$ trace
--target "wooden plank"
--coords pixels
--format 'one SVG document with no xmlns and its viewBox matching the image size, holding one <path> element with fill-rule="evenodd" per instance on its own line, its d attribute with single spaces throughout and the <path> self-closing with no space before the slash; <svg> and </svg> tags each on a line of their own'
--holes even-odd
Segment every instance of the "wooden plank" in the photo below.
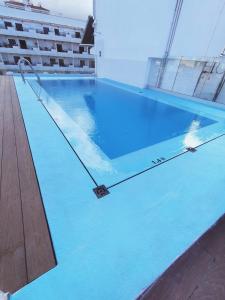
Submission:
<svg viewBox="0 0 225 300">
<path fill-rule="evenodd" d="M 28 281 L 31 281 L 55 266 L 56 264 L 50 236 L 43 206 L 32 158 L 27 138 L 19 104 L 13 79 L 11 79 L 11 84 L 12 102 L 14 118 L 16 141 L 18 160 L 19 177 L 20 181 L 21 195 L 23 211 L 23 217 L 25 240 L 27 267 Z"/>
<path fill-rule="evenodd" d="M 16 145 L 11 101 L 10 86 L 10 82 L 8 76 L 5 79 L 5 85 L 3 93 L 4 108 L 3 125 L 3 141 L 2 146 L 3 148 L 1 170 L 2 168 L 1 181 L 0 210 L 0 286 L 0 290 L 12 292 L 22 287 L 27 281 L 26 262 L 25 258 L 24 239 L 22 212 L 19 181 L 18 175 L 17 158 Z"/>
<path fill-rule="evenodd" d="M 225 261 L 224 260 L 222 265 L 221 265 L 215 262 L 211 265 L 207 265 L 207 270 L 205 267 L 201 270 L 199 270 L 199 277 L 200 275 L 200 271 L 202 276 L 200 284 L 198 284 L 193 292 L 190 296 L 188 300 L 224 300 L 225 298 L 225 269 L 224 265 Z"/>
<path fill-rule="evenodd" d="M 3 93 L 5 86 L 5 78 L 4 76 L 0 76 L 0 166 L 1 166 L 2 158 L 2 154 L 3 146 L 2 148 L 3 142 L 3 116 L 4 108 Z M 0 168 L 0 183 L 1 181 L 1 167 Z"/>
<path fill-rule="evenodd" d="M 225 240 L 224 236 L 225 228 L 225 215 L 214 227 L 209 230 L 166 271 L 138 300 L 154 300 L 158 299 L 163 300 L 193 300 L 210 299 L 217 300 L 225 299 Z"/>
<path fill-rule="evenodd" d="M 202 249 L 209 253 L 209 254 L 215 258 L 221 259 L 225 261 L 225 217 L 223 217 L 205 234 L 200 238 L 198 242 Z"/>
</svg>

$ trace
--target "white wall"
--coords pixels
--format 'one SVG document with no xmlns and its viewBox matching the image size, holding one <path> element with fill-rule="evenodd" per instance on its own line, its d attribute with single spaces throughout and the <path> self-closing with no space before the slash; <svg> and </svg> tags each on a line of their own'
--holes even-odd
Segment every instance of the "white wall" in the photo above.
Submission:
<svg viewBox="0 0 225 300">
<path fill-rule="evenodd" d="M 225 37 L 224 33 L 225 23 L 225 2 L 221 0 L 184 0 L 182 9 L 173 46 L 171 52 L 171 56 L 185 56 L 197 58 L 202 57 L 208 57 L 217 56 L 221 53 L 225 46 Z"/>
<path fill-rule="evenodd" d="M 146 82 L 147 62 L 149 57 L 162 57 L 164 53 L 165 49 L 175 6 L 177 0 L 113 0 L 95 0 L 95 15 L 96 19 L 95 32 L 95 48 L 97 59 L 97 75 L 101 77 L 105 77 L 140 86 L 144 86 Z M 222 51 L 225 46 L 225 36 L 224 32 L 225 24 L 225 14 L 224 1 L 220 0 L 184 0 L 179 22 L 170 56 L 183 56 L 191 58 L 196 58 L 208 56 L 218 56 Z M 99 51 L 103 55 L 99 58 Z"/>
</svg>

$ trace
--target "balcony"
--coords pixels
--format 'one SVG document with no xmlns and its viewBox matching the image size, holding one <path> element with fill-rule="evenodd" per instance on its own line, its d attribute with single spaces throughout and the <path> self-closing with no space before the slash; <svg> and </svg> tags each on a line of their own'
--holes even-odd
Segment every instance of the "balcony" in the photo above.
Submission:
<svg viewBox="0 0 225 300">
<path fill-rule="evenodd" d="M 40 34 L 53 36 L 60 37 L 64 37 L 68 36 L 70 38 L 73 36 L 69 34 L 67 35 L 66 33 L 60 32 L 57 34 L 54 32 L 49 30 L 48 32 L 40 29 L 33 29 L 36 33 Z"/>
<path fill-rule="evenodd" d="M 66 37 L 66 33 L 60 32 L 59 31 L 56 35 L 55 31 L 53 34 L 56 36 L 61 36 Z M 70 37 L 72 36 L 70 35 L 69 35 Z"/>
<path fill-rule="evenodd" d="M 43 46 L 39 48 L 37 46 L 29 47 L 26 49 L 22 49 L 17 45 L 11 46 L 5 43 L 5 44 L 0 45 L 0 52 L 2 53 L 11 54 L 26 55 L 30 55 L 51 56 L 55 57 L 74 58 L 89 59 L 93 58 L 93 55 L 88 53 L 89 52 L 83 52 L 82 54 L 76 51 L 68 50 L 63 50 L 62 52 L 58 52 L 57 49 L 49 47 L 43 47 Z"/>
<path fill-rule="evenodd" d="M 24 49 L 20 48 L 20 46 L 16 44 L 17 45 L 12 46 L 8 45 L 0 45 L 0 52 L 3 54 L 19 54 L 24 55 L 39 55 L 40 49 L 36 47 L 27 47 L 27 49 Z"/>
<path fill-rule="evenodd" d="M 22 37 L 33 38 L 43 40 L 48 40 L 65 42 L 81 44 L 81 38 L 75 38 L 75 35 L 68 34 L 62 33 L 59 35 L 55 35 L 55 33 L 50 31 L 49 32 L 48 34 L 45 34 L 42 30 L 30 28 L 24 28 L 24 30 L 22 31 L 17 31 L 14 27 L 10 27 L 6 29 L 4 28 L 0 28 L 0 35 L 4 35 L 18 37 Z"/>
<path fill-rule="evenodd" d="M 96 71 L 95 70 L 94 68 L 90 68 L 87 66 L 82 67 L 71 65 L 73 64 L 66 64 L 63 66 L 61 66 L 58 64 L 51 65 L 50 63 L 44 63 L 42 64 L 32 64 L 34 70 L 42 72 L 64 72 L 75 73 L 92 74 Z M 12 71 L 19 72 L 19 70 L 18 65 L 13 62 L 4 61 L 4 63 L 2 62 L 0 62 L 0 70 L 7 71 Z M 29 72 L 30 72 L 30 70 L 29 66 L 23 66 L 23 69 Z"/>
</svg>

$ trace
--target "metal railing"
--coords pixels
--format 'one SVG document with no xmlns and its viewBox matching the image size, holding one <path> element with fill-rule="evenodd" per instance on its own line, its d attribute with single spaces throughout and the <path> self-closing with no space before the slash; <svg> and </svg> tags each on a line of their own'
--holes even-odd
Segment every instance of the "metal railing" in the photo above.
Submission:
<svg viewBox="0 0 225 300">
<path fill-rule="evenodd" d="M 30 68 L 36 76 L 37 78 L 38 83 L 41 85 L 41 81 L 40 77 L 36 71 L 34 69 L 32 65 L 29 60 L 28 60 L 25 58 L 20 58 L 18 62 L 18 64 L 20 72 L 22 78 L 24 83 L 25 83 L 25 79 L 24 72 L 22 68 L 22 65 L 24 62 L 27 63 Z"/>
</svg>

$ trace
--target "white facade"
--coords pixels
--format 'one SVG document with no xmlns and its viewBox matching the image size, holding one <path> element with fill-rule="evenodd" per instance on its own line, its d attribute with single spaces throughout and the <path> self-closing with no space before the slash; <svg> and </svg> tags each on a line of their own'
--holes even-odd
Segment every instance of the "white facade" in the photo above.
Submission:
<svg viewBox="0 0 225 300">
<path fill-rule="evenodd" d="M 95 32 L 96 70 L 98 76 L 105 77 L 142 87 L 148 85 L 149 75 L 149 58 L 164 58 L 168 41 L 176 4 L 180 1 L 174 0 L 144 0 L 140 1 L 136 0 L 94 0 Z M 182 6 L 177 24 L 174 38 L 169 53 L 169 58 L 175 58 L 179 62 L 181 57 L 193 60 L 198 60 L 206 62 L 215 60 L 220 61 L 219 56 L 223 52 L 225 45 L 225 36 L 224 32 L 225 24 L 225 6 L 224 1 L 218 0 L 183 0 Z M 169 79 L 170 75 L 165 73 L 164 75 Z"/>
<path fill-rule="evenodd" d="M 41 6 L 35 6 L 29 3 L 25 4 L 20 2 L 12 1 L 6 1 L 4 6 L 0 6 L 0 72 L 13 71 L 18 71 L 18 67 L 17 63 L 19 59 L 23 57 L 28 59 L 32 64 L 34 69 L 39 71 L 50 72 L 94 73 L 95 69 L 94 57 L 90 52 L 90 47 L 87 45 L 80 45 L 86 24 L 85 21 L 66 18 L 50 14 L 50 12 Z M 29 66 L 24 66 L 28 71 Z"/>
</svg>

